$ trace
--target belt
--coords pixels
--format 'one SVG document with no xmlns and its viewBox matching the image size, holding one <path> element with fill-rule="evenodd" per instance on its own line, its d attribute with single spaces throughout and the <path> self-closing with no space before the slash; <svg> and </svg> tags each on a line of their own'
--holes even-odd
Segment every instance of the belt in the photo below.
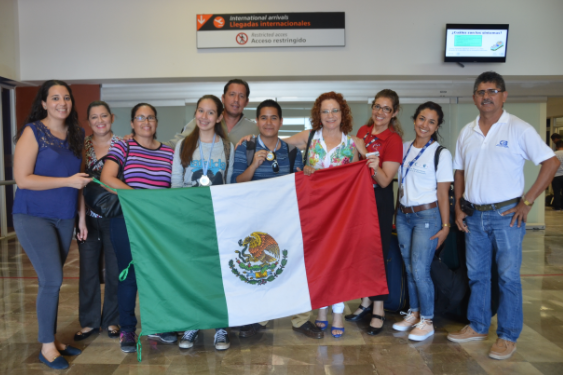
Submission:
<svg viewBox="0 0 563 375">
<path fill-rule="evenodd" d="M 417 206 L 406 207 L 399 203 L 399 207 L 402 213 L 414 213 L 434 208 L 438 206 L 437 202 L 432 202 L 434 203 L 425 204 Z"/>
<path fill-rule="evenodd" d="M 488 211 L 497 209 L 514 203 L 518 203 L 519 202 L 521 198 L 516 198 L 493 204 L 479 205 L 471 203 L 476 210 L 481 211 Z"/>
</svg>

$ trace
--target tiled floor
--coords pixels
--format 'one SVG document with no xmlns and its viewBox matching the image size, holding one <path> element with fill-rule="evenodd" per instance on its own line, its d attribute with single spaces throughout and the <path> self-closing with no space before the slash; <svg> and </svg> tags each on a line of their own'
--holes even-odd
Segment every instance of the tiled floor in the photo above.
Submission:
<svg viewBox="0 0 563 375">
<path fill-rule="evenodd" d="M 494 321 L 487 341 L 458 344 L 447 341 L 446 332 L 460 329 L 463 325 L 439 318 L 435 322 L 438 331 L 432 338 L 420 343 L 408 341 L 405 334 L 394 332 L 390 327 L 400 316 L 387 314 L 388 322 L 383 333 L 373 338 L 362 332 L 363 324 L 346 323 L 346 333 L 342 338 L 334 339 L 329 335 L 322 340 L 309 339 L 292 331 L 289 318 L 273 321 L 257 336 L 247 339 L 239 339 L 236 330 L 231 330 L 231 349 L 218 353 L 213 346 L 213 331 L 204 331 L 192 349 L 180 351 L 179 347 L 150 343 L 143 337 L 143 361 L 138 363 L 136 354 L 125 354 L 120 351 L 118 342 L 102 334 L 74 344 L 84 352 L 78 357 L 68 357 L 71 367 L 64 371 L 51 370 L 39 362 L 38 357 L 40 346 L 37 342 L 37 324 L 35 314 L 35 302 L 37 282 L 33 268 L 15 240 L 0 241 L 0 374 L 42 374 L 46 373 L 97 374 L 338 374 L 563 374 L 563 212 L 553 212 L 548 208 L 546 215 L 547 227 L 546 231 L 528 231 L 524 243 L 524 259 L 521 271 L 524 291 L 524 328 L 518 343 L 518 350 L 509 360 L 499 361 L 489 359 L 487 355 L 490 347 L 496 338 Z M 58 336 L 63 342 L 70 343 L 79 326 L 77 315 L 78 273 L 78 253 L 74 243 L 65 268 L 65 279 L 61 291 L 58 321 Z M 358 302 L 352 300 L 347 306 L 354 308 Z"/>
</svg>

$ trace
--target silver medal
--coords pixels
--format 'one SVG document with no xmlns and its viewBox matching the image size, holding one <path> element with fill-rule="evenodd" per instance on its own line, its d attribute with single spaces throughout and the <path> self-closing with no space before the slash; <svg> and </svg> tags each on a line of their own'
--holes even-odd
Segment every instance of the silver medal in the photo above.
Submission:
<svg viewBox="0 0 563 375">
<path fill-rule="evenodd" d="M 205 186 L 210 186 L 211 184 L 211 182 L 207 175 L 205 175 L 200 178 L 200 185 Z"/>
</svg>

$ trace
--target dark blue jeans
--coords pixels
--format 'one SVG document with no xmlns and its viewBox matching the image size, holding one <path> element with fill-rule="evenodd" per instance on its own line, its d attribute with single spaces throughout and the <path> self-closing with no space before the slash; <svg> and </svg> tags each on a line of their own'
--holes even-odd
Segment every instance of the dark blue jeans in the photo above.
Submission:
<svg viewBox="0 0 563 375">
<path fill-rule="evenodd" d="M 122 332 L 133 332 L 136 330 L 137 320 L 135 314 L 135 309 L 137 292 L 137 288 L 134 265 L 130 265 L 127 277 L 124 281 L 120 281 L 118 285 L 118 298 L 119 320 Z M 123 217 L 111 218 L 111 242 L 116 255 L 119 273 L 128 267 L 132 259 L 132 255 L 124 218 Z"/>
</svg>

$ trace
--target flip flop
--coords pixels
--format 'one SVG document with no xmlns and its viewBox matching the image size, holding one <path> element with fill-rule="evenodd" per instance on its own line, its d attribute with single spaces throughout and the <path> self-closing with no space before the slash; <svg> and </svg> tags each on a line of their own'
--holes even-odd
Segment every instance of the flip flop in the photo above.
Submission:
<svg viewBox="0 0 563 375">
<path fill-rule="evenodd" d="M 327 329 L 328 325 L 328 321 L 315 320 L 315 324 L 321 331 L 325 331 Z M 324 324 L 324 327 L 321 327 L 317 326 L 317 322 L 318 323 Z"/>
<path fill-rule="evenodd" d="M 337 338 L 341 337 L 344 333 L 345 332 L 345 328 L 343 327 L 336 327 L 332 326 L 331 329 L 331 335 L 336 338 Z M 336 334 L 333 332 L 337 330 L 341 330 L 343 332 L 339 334 Z"/>
</svg>

